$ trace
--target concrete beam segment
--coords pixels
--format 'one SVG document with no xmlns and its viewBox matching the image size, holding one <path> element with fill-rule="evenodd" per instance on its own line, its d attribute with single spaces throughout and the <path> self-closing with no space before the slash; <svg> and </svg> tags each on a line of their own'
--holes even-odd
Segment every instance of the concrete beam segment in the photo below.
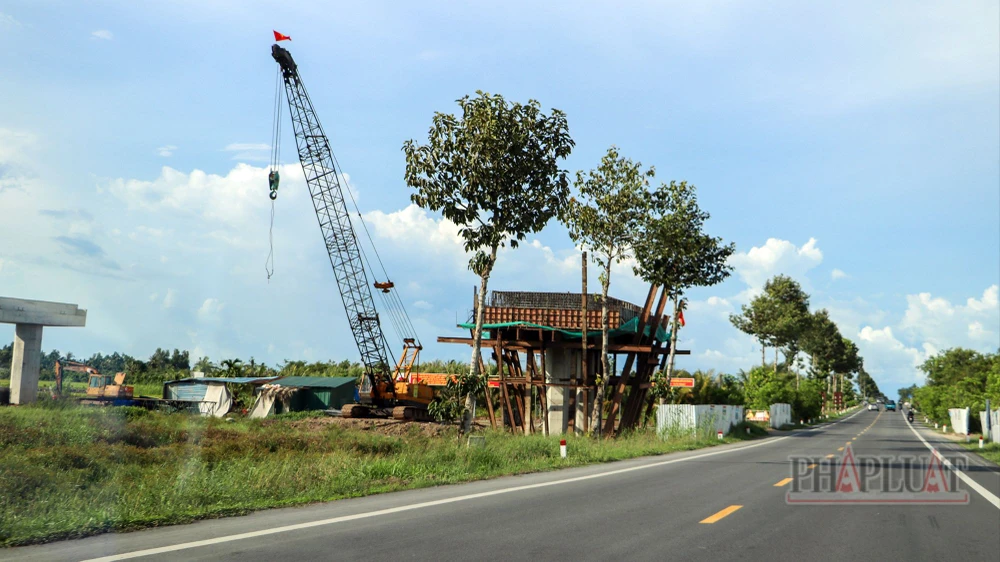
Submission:
<svg viewBox="0 0 1000 562">
<path fill-rule="evenodd" d="M 69 327 L 81 327 L 85 326 L 87 312 L 76 305 L 72 304 L 0 297 L 0 323 L 27 324 L 46 326 Z"/>
<path fill-rule="evenodd" d="M 15 328 L 15 334 L 10 386 L 11 387 L 11 404 L 25 404 L 34 402 L 37 398 L 43 326 L 35 324 L 17 324 Z"/>
</svg>

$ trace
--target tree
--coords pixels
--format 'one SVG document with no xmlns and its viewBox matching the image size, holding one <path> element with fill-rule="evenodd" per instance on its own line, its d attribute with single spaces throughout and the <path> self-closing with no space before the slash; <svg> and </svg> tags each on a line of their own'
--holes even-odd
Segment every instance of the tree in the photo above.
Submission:
<svg viewBox="0 0 1000 562">
<path fill-rule="evenodd" d="M 403 147 L 406 157 L 405 182 L 416 191 L 410 199 L 420 207 L 440 213 L 458 226 L 467 252 L 474 252 L 468 267 L 481 279 L 477 297 L 470 376 L 480 377 L 481 347 L 483 315 L 488 281 L 496 262 L 498 249 L 508 244 L 514 249 L 529 234 L 540 230 L 563 209 L 569 190 L 567 172 L 559 168 L 559 161 L 569 155 L 574 144 L 569 135 L 566 115 L 555 108 L 546 116 L 537 101 L 531 99 L 527 104 L 509 103 L 501 96 L 477 91 L 477 97 L 457 100 L 462 112 L 460 117 L 439 112 L 434 115 L 426 146 L 409 139 Z M 475 395 L 470 392 L 466 398 L 463 432 L 471 428 Z"/>
<path fill-rule="evenodd" d="M 704 232 L 704 223 L 711 215 L 698 207 L 695 186 L 687 183 L 671 181 L 669 185 L 663 184 L 653 193 L 650 202 L 650 211 L 634 244 L 636 262 L 635 273 L 647 282 L 663 287 L 674 306 L 671 324 L 670 347 L 666 375 L 669 381 L 673 369 L 678 329 L 678 317 L 685 304 L 680 299 L 688 289 L 699 286 L 711 286 L 721 282 L 730 275 L 732 268 L 726 262 L 735 249 L 735 244 L 724 244 L 721 238 L 711 237 Z"/>
<path fill-rule="evenodd" d="M 802 336 L 801 344 L 802 350 L 811 357 L 811 374 L 824 379 L 833 368 L 838 356 L 842 354 L 843 339 L 836 324 L 831 320 L 827 309 L 822 309 L 813 313 L 809 323 L 809 328 Z"/>
<path fill-rule="evenodd" d="M 755 338 L 761 346 L 762 360 L 762 366 L 766 366 L 766 359 L 765 354 L 766 348 L 771 342 L 771 338 L 767 331 L 768 312 L 764 295 L 758 295 L 748 304 L 742 305 L 740 315 L 731 314 L 729 318 L 731 323 L 739 330 Z"/>
<path fill-rule="evenodd" d="M 609 339 L 608 298 L 612 265 L 620 262 L 631 255 L 635 234 L 640 230 L 647 212 L 649 199 L 648 185 L 655 172 L 653 167 L 643 171 L 641 163 L 620 156 L 616 147 L 612 146 L 603 158 L 599 167 L 587 173 L 578 171 L 575 185 L 579 198 L 571 198 L 565 208 L 564 219 L 572 241 L 590 251 L 590 257 L 600 266 L 601 300 L 602 368 L 597 380 L 597 391 L 592 425 L 599 436 L 601 429 L 601 416 L 607 381 L 611 368 L 608 352 Z"/>
<path fill-rule="evenodd" d="M 244 366 L 242 360 L 233 358 L 235 359 L 228 359 L 221 361 L 220 367 L 224 370 L 221 376 L 228 377 L 239 377 L 243 376 L 244 370 Z"/>
<path fill-rule="evenodd" d="M 767 309 L 764 331 L 768 333 L 775 348 L 774 370 L 778 369 L 778 351 L 783 350 L 786 355 L 786 362 L 790 365 L 799 350 L 799 343 L 803 333 L 808 329 L 810 318 L 808 307 L 809 303 L 809 295 L 804 292 L 798 282 L 785 275 L 779 275 L 765 282 L 763 293 L 764 305 Z"/>
</svg>

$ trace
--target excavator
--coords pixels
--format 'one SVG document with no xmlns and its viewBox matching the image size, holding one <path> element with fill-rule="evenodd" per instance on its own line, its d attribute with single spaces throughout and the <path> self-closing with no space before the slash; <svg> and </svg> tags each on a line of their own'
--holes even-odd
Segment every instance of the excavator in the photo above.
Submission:
<svg viewBox="0 0 1000 562">
<path fill-rule="evenodd" d="M 360 245 L 350 217 L 340 180 L 341 171 L 298 71 L 297 65 L 288 50 L 274 43 L 270 53 L 279 66 L 279 79 L 283 84 L 294 132 L 298 154 L 353 337 L 361 356 L 364 374 L 359 391 L 359 403 L 345 405 L 341 411 L 341 417 L 391 417 L 398 420 L 429 421 L 428 407 L 440 388 L 446 385 L 451 375 L 414 373 L 413 369 L 422 348 L 395 288 L 384 269 L 386 281 L 369 282 L 365 264 L 374 271 Z M 374 299 L 372 288 L 377 289 L 388 309 L 390 321 L 403 340 L 403 353 L 398 361 L 390 364 L 388 346 Z M 276 200 L 279 177 L 281 88 L 276 86 L 275 114 L 271 169 L 269 176 L 270 198 Z"/>
<path fill-rule="evenodd" d="M 56 380 L 56 394 L 62 395 L 62 371 L 82 372 L 88 374 L 88 384 L 86 392 L 88 398 L 105 399 L 129 399 L 133 398 L 134 387 L 122 385 L 126 376 L 124 372 L 119 372 L 113 377 L 109 375 L 103 375 L 96 369 L 85 364 L 72 361 L 61 361 L 57 360 L 54 367 Z"/>
</svg>

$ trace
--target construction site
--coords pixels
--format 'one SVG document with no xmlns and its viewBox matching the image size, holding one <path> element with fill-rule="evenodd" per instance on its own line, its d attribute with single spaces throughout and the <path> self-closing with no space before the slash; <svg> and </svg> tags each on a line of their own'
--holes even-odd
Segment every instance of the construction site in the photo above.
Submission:
<svg viewBox="0 0 1000 562">
<path fill-rule="evenodd" d="M 297 152 L 363 372 L 356 390 L 352 380 L 311 380 L 307 377 L 242 377 L 223 379 L 200 376 L 165 382 L 161 396 L 135 396 L 124 371 L 112 377 L 84 364 L 67 362 L 61 367 L 89 375 L 84 404 L 186 409 L 217 417 L 228 415 L 234 407 L 234 395 L 252 395 L 252 404 L 243 399 L 245 414 L 260 418 L 277 413 L 321 409 L 346 418 L 384 418 L 404 422 L 432 422 L 429 406 L 455 378 L 453 374 L 420 372 L 421 342 L 396 287 L 368 237 L 374 257 L 369 257 L 360 241 L 369 232 L 350 192 L 341 184 L 342 174 L 291 53 L 275 43 L 270 54 L 278 66 L 268 195 L 273 206 L 278 199 L 282 116 L 284 101 L 294 130 Z M 664 367 L 669 351 L 665 290 L 652 285 L 643 304 L 634 304 L 610 297 L 607 302 L 611 372 L 603 373 L 600 297 L 586 291 L 586 253 L 583 257 L 581 293 L 532 292 L 525 290 L 491 291 L 484 308 L 482 373 L 488 360 L 496 367 L 487 382 L 484 405 L 490 426 L 525 434 L 599 433 L 612 436 L 636 427 L 649 417 L 653 404 L 649 397 L 652 373 Z M 0 298 L 0 321 L 16 324 L 9 394 L 0 397 L 13 404 L 31 403 L 37 398 L 42 327 L 84 327 L 87 312 L 72 304 Z M 456 325 L 456 330 L 469 330 L 469 336 L 439 335 L 438 343 L 473 345 L 474 322 Z M 606 406 L 597 417 L 599 379 L 606 379 Z M 59 362 L 53 396 L 63 395 Z M 400 342 L 390 345 L 385 325 L 389 324 Z"/>
</svg>

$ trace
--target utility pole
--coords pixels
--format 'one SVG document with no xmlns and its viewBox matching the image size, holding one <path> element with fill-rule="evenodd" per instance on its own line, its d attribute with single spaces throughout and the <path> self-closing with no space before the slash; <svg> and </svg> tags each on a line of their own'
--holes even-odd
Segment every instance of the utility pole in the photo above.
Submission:
<svg viewBox="0 0 1000 562">
<path fill-rule="evenodd" d="M 590 416 L 588 410 L 589 401 L 588 374 L 588 363 L 587 359 L 589 338 L 588 337 L 588 321 L 587 268 L 587 251 L 582 252 L 582 309 L 582 356 L 581 383 L 584 387 L 583 391 L 584 411 L 584 425 L 583 430 L 585 434 L 589 429 L 589 420 Z M 574 388 L 574 393 L 579 392 Z"/>
</svg>

